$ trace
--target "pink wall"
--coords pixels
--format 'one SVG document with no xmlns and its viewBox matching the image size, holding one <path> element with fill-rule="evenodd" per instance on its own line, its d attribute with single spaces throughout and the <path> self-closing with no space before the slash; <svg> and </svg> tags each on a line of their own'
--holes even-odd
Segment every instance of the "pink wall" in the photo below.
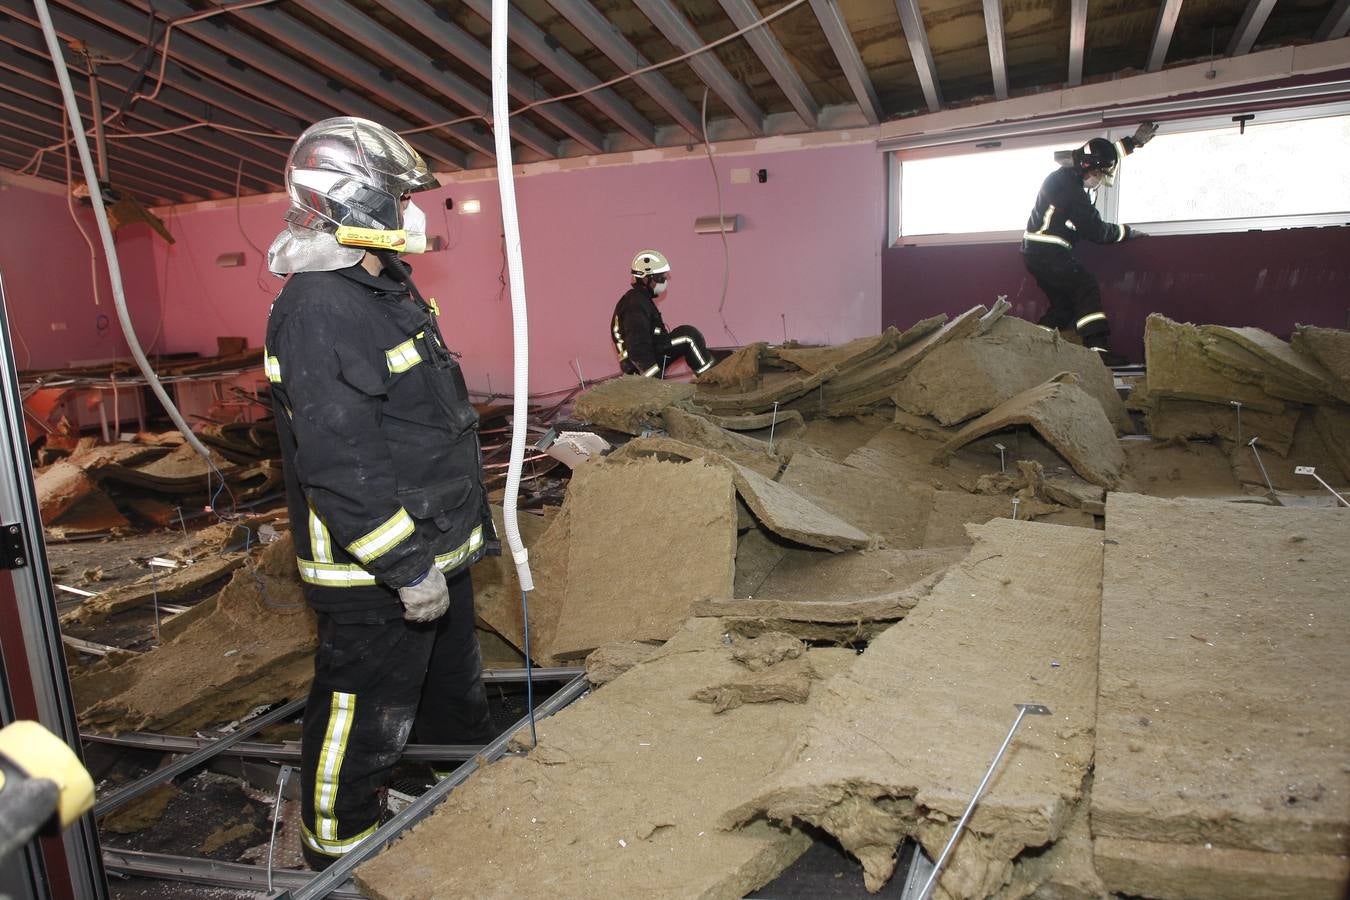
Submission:
<svg viewBox="0 0 1350 900">
<path fill-rule="evenodd" d="M 1112 329 L 1112 347 L 1134 361 L 1143 362 L 1143 333 L 1146 316 L 1156 311 L 1183 322 L 1261 327 L 1286 339 L 1295 324 L 1350 328 L 1350 226 L 1182 236 L 1156 236 L 1109 247 L 1080 243 L 1077 252 L 1084 265 L 1097 276 Z M 1025 270 L 1017 243 L 900 247 L 885 251 L 882 265 L 884 322 L 902 327 L 939 312 L 956 313 L 979 303 L 990 304 L 999 293 L 1007 295 L 1015 315 L 1035 321 L 1049 305 L 1042 292 Z"/>
<path fill-rule="evenodd" d="M 95 244 L 101 304 L 95 305 L 88 246 L 71 220 L 64 196 L 48 187 L 30 187 L 24 179 L 7 176 L 0 186 L 0 276 L 3 282 L 17 365 L 22 369 L 63 367 L 73 361 L 129 356 L 117 324 L 102 249 L 90 208 L 77 206 L 77 215 Z M 143 343 L 149 346 L 155 334 L 159 308 L 159 294 L 155 279 L 153 243 L 164 244 L 146 225 L 138 224 L 119 230 L 115 235 L 131 316 Z"/>
<path fill-rule="evenodd" d="M 516 186 L 530 318 L 531 391 L 544 392 L 574 383 L 573 359 L 589 380 L 618 370 L 607 332 L 609 315 L 628 283 L 627 266 L 636 250 L 654 246 L 671 257 L 675 275 L 662 309 L 670 326 L 687 322 L 700 328 L 714 346 L 733 343 L 717 315 L 723 275 L 722 245 L 717 235 L 694 235 L 694 218 L 717 214 L 716 197 L 706 157 L 695 153 L 685 160 L 593 168 L 518 177 Z M 885 225 L 885 170 L 882 156 L 870 144 L 718 158 L 726 214 L 742 215 L 742 231 L 728 236 L 732 263 L 724 316 L 738 343 L 783 339 L 785 317 L 788 337 L 815 342 L 838 342 L 880 330 L 880 261 Z M 470 387 L 506 392 L 511 382 L 511 305 L 500 283 L 503 261 L 497 184 L 493 179 L 458 182 L 416 198 L 427 214 L 430 234 L 445 237 L 448 249 L 413 259 L 419 289 L 439 300 L 446 339 L 462 353 Z M 183 210 L 167 220 L 179 243 L 156 250 L 167 302 L 165 329 L 169 349 L 213 352 L 217 334 L 238 334 L 260 343 L 269 303 L 282 282 L 267 273 L 236 224 L 236 208 Z M 284 202 L 242 206 L 237 211 L 247 238 L 264 250 L 280 228 Z M 729 184 L 732 169 L 768 169 L 767 183 Z M 225 270 L 214 265 L 219 253 L 245 251 L 246 266 Z M 467 198 L 481 200 L 482 213 L 464 216 L 458 209 Z M 445 198 L 454 198 L 456 210 L 445 211 Z"/>
</svg>

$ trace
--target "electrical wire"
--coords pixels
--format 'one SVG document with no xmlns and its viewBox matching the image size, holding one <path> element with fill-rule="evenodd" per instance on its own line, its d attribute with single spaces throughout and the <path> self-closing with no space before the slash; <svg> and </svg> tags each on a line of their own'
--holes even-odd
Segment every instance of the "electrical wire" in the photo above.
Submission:
<svg viewBox="0 0 1350 900">
<path fill-rule="evenodd" d="M 236 11 L 268 4 L 276 0 L 244 0 L 242 2 L 176 18 L 168 21 L 163 37 L 160 51 L 161 61 L 154 90 L 149 94 L 138 92 L 132 95 L 124 104 L 124 108 L 130 108 L 138 99 L 155 100 L 163 86 L 169 57 L 169 47 L 172 31 L 175 26 L 188 24 L 203 20 L 222 13 Z"/>
<path fill-rule="evenodd" d="M 137 340 L 127 307 L 117 251 L 101 193 L 96 187 L 95 169 L 82 123 L 74 90 L 46 0 L 34 0 L 48 50 L 61 88 L 66 112 L 87 183 L 95 186 L 90 196 L 103 245 L 117 316 L 130 351 L 152 391 L 188 443 L 206 462 L 209 468 L 221 475 L 207 449 L 193 432 L 167 393 Z"/>
<path fill-rule="evenodd" d="M 66 196 L 68 210 L 72 220 L 88 247 L 90 256 L 90 274 L 95 307 L 101 305 L 97 266 L 97 251 L 94 243 L 79 220 L 74 205 L 74 184 L 68 142 L 63 140 L 65 151 Z M 63 138 L 68 137 L 70 129 L 67 120 L 63 117 L 62 122 Z M 91 187 L 85 184 L 91 191 L 102 189 L 97 183 Z"/>
<path fill-rule="evenodd" d="M 721 296 L 718 308 L 718 312 L 725 332 L 731 338 L 733 345 L 739 345 L 739 341 L 728 325 L 723 311 L 725 306 L 729 282 L 730 259 L 723 207 L 723 201 L 719 178 L 707 132 L 707 103 L 709 91 L 705 86 L 701 107 L 701 124 L 704 145 L 716 190 L 719 230 L 724 256 L 724 265 Z"/>
<path fill-rule="evenodd" d="M 244 161 L 241 157 L 237 171 L 235 189 L 235 201 L 234 206 L 236 225 L 245 242 L 259 255 L 259 263 L 255 273 L 255 284 L 265 293 L 270 292 L 270 288 L 262 281 L 263 267 L 266 261 L 266 253 L 256 244 L 252 240 L 245 230 L 242 224 L 241 212 L 242 190 L 242 172 Z"/>
<path fill-rule="evenodd" d="M 738 38 L 750 31 L 763 26 L 811 0 L 792 0 L 785 6 L 727 35 L 699 47 L 666 60 L 643 67 L 589 87 L 561 95 L 540 99 L 507 111 L 508 118 L 542 106 L 581 97 L 687 60 Z M 110 140 L 120 140 L 155 137 L 176 134 L 203 127 L 266 138 L 294 140 L 296 135 L 255 130 L 199 119 L 185 125 L 148 132 L 126 132 L 106 137 Z M 492 119 L 486 112 L 473 114 L 401 131 L 405 135 L 424 133 L 479 120 L 491 123 Z M 39 168 L 42 154 L 59 149 L 61 144 L 36 150 L 33 157 L 17 171 L 23 172 Z M 241 4 L 209 11 L 206 15 L 198 14 L 198 18 L 271 2 L 276 0 L 247 0 Z M 163 65 L 160 74 L 160 84 L 153 93 L 157 95 L 163 80 Z M 196 21 L 194 17 L 188 17 L 188 21 Z M 110 119 L 120 114 L 115 112 Z M 167 51 L 167 31 L 165 45 Z"/>
<path fill-rule="evenodd" d="M 509 115 L 516 115 L 538 107 L 580 97 L 689 59 L 736 39 L 747 33 L 768 23 L 811 0 L 792 0 L 778 10 L 720 38 L 667 60 L 649 65 L 592 86 L 572 92 L 535 101 L 510 111 Z M 458 119 L 402 131 L 403 134 L 414 134 L 433 130 L 462 122 L 467 119 Z M 483 116 L 469 116 L 467 120 L 487 117 Z"/>
</svg>

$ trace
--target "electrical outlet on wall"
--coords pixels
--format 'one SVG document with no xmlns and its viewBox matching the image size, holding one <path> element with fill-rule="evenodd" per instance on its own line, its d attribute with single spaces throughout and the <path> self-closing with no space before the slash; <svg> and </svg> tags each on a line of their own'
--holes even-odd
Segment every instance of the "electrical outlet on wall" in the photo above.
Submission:
<svg viewBox="0 0 1350 900">
<path fill-rule="evenodd" d="M 751 182 L 751 170 L 748 168 L 734 168 L 730 170 L 730 182 L 733 184 L 744 184 Z"/>
</svg>

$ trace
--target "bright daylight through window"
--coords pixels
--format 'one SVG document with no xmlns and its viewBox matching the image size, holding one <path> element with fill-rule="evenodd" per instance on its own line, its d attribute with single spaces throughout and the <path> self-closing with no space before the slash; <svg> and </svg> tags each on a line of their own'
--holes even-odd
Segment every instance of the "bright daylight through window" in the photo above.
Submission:
<svg viewBox="0 0 1350 900">
<path fill-rule="evenodd" d="M 1098 201 L 1105 217 L 1123 223 L 1159 224 L 1168 233 L 1324 224 L 1328 221 L 1300 221 L 1298 217 L 1341 216 L 1350 221 L 1350 117 L 1345 114 L 1262 123 L 1261 119 L 1279 114 L 1260 113 L 1242 132 L 1229 116 L 1167 127 L 1147 148 L 1123 161 L 1114 187 L 1102 189 Z M 971 234 L 977 239 L 1015 240 L 1023 230 L 1039 184 L 1055 169 L 1054 152 L 1079 146 L 1081 139 L 1027 148 L 966 151 L 943 156 L 902 159 L 899 168 L 899 237 L 934 240 Z M 1134 130 L 1132 126 L 1098 133 L 1116 140 Z"/>
<path fill-rule="evenodd" d="M 1143 151 L 1127 159 L 1118 182 L 1120 222 L 1168 222 L 1350 212 L 1350 115 L 1264 124 L 1249 124 L 1242 134 L 1235 125 L 1221 129 L 1162 134 Z"/>
<path fill-rule="evenodd" d="M 1016 231 L 1020 234 L 1024 227 L 1038 186 L 1055 168 L 1054 154 L 1057 150 L 1070 149 L 1078 144 L 1053 144 L 1045 146 L 1007 150 L 988 150 L 951 156 L 903 161 L 901 168 L 901 232 L 903 236 Z"/>
</svg>

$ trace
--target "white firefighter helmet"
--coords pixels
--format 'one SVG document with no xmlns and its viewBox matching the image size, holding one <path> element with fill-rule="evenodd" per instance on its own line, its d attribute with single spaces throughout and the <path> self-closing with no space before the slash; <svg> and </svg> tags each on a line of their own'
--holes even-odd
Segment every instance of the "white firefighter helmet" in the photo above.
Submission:
<svg viewBox="0 0 1350 900">
<path fill-rule="evenodd" d="M 645 249 L 638 252 L 633 259 L 631 266 L 632 275 L 639 278 L 651 275 L 671 272 L 670 264 L 666 256 L 659 251 L 652 249 Z"/>
</svg>

